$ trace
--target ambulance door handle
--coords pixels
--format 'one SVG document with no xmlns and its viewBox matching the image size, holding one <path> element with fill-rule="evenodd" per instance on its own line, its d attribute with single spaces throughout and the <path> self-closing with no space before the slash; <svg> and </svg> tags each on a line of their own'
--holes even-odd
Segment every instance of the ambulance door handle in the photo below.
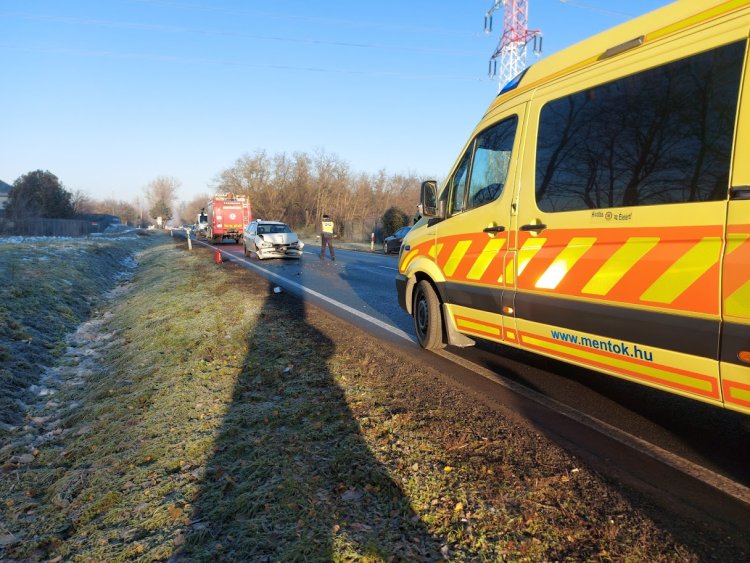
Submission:
<svg viewBox="0 0 750 563">
<path fill-rule="evenodd" d="M 524 225 L 519 228 L 522 231 L 538 231 L 540 232 L 547 228 L 547 225 L 539 223 L 540 224 L 528 224 Z"/>
<path fill-rule="evenodd" d="M 730 188 L 730 199 L 737 200 L 746 200 L 750 199 L 750 186 L 738 186 Z"/>
<path fill-rule="evenodd" d="M 505 231 L 505 227 L 503 226 L 494 226 L 492 227 L 487 227 L 483 229 L 483 232 L 488 233 L 499 233 Z"/>
</svg>

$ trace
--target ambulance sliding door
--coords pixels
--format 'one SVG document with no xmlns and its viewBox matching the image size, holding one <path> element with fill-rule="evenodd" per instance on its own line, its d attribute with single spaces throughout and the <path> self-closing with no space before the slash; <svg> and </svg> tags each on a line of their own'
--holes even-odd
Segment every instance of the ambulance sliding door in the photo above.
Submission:
<svg viewBox="0 0 750 563">
<path fill-rule="evenodd" d="M 721 402 L 718 368 L 720 320 L 720 267 L 724 236 L 731 151 L 745 42 L 729 33 L 696 34 L 672 39 L 668 49 L 652 44 L 537 89 L 529 122 L 529 139 L 523 169 L 528 175 L 522 184 L 518 212 L 518 246 L 515 307 L 521 347 L 706 402 Z"/>
<path fill-rule="evenodd" d="M 745 77 L 738 121 L 737 131 L 727 221 L 726 245 L 723 266 L 722 287 L 723 319 L 721 345 L 721 374 L 723 397 L 726 406 L 750 414 L 750 160 L 746 157 L 750 152 L 750 85 Z M 746 54 L 746 73 L 750 55 Z"/>
</svg>

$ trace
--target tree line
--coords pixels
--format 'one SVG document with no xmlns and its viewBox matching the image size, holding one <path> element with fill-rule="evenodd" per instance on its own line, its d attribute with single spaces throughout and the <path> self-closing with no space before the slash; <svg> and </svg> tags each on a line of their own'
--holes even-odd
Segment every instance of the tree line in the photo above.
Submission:
<svg viewBox="0 0 750 563">
<path fill-rule="evenodd" d="M 186 201 L 178 201 L 179 180 L 166 176 L 158 177 L 143 188 L 143 195 L 132 201 L 113 199 L 96 200 L 79 191 L 71 193 L 52 172 L 39 170 L 23 175 L 13 183 L 5 215 L 12 220 L 31 217 L 72 218 L 87 213 L 99 213 L 119 216 L 121 223 L 135 225 L 153 222 L 158 216 L 165 222 L 192 224 L 213 193 L 230 193 L 246 196 L 250 202 L 254 218 L 284 221 L 297 231 L 314 232 L 324 213 L 334 218 L 339 235 L 352 239 L 369 238 L 371 232 L 385 230 L 386 235 L 403 225 L 410 224 L 415 214 L 421 180 L 414 174 L 388 174 L 383 170 L 373 174 L 357 172 L 335 155 L 319 151 L 309 154 L 304 152 L 268 154 L 263 150 L 241 156 L 228 168 L 220 172 L 205 193 Z"/>
<path fill-rule="evenodd" d="M 56 175 L 47 170 L 36 170 L 23 175 L 15 180 L 8 195 L 8 200 L 5 210 L 5 217 L 11 221 L 42 218 L 47 219 L 72 219 L 81 218 L 91 214 L 117 215 L 122 223 L 133 225 L 149 221 L 149 214 L 154 217 L 166 208 L 165 200 L 158 188 L 163 184 L 163 179 L 159 179 L 149 184 L 146 197 L 150 204 L 145 214 L 138 204 L 114 199 L 96 200 L 91 198 L 82 191 L 69 191 Z M 177 192 L 173 189 L 164 197 L 174 199 Z M 173 184 L 169 184 L 173 188 L 177 187 Z"/>
<path fill-rule="evenodd" d="M 349 165 L 334 155 L 320 151 L 313 154 L 301 153 L 269 155 L 261 150 L 238 158 L 233 165 L 219 174 L 216 187 L 218 192 L 229 192 L 249 197 L 254 218 L 284 221 L 298 231 L 314 230 L 320 222 L 323 214 L 328 214 L 334 221 L 340 234 L 348 238 L 369 237 L 370 232 L 382 223 L 382 216 L 393 207 L 402 213 L 405 225 L 415 213 L 421 180 L 414 174 L 388 174 L 383 170 L 374 174 L 358 173 L 350 169 Z"/>
</svg>

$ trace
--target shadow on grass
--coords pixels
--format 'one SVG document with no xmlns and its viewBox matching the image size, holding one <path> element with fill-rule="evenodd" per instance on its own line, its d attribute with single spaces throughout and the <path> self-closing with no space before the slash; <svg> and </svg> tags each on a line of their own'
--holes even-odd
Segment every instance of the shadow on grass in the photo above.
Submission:
<svg viewBox="0 0 750 563">
<path fill-rule="evenodd" d="M 434 539 L 412 509 L 405 495 L 367 446 L 341 389 L 329 369 L 334 350 L 333 342 L 305 321 L 305 303 L 285 293 L 274 294 L 271 285 L 255 329 L 248 336 L 248 350 L 208 466 L 193 508 L 191 523 L 184 547 L 173 556 L 173 560 L 210 559 L 251 561 L 321 561 L 364 558 L 410 560 L 439 560 L 441 543 Z M 345 376 L 358 378 L 355 372 Z"/>
<path fill-rule="evenodd" d="M 675 441 L 666 445 L 685 444 L 689 452 L 701 454 L 695 463 L 710 463 L 746 487 L 748 476 L 747 452 L 731 445 L 747 441 L 748 431 L 744 415 L 707 404 L 532 353 L 481 341 L 478 346 L 504 359 L 484 361 L 484 366 L 494 372 L 542 395 L 548 396 L 547 390 L 534 384 L 538 379 L 525 376 L 526 367 L 555 374 L 586 390 L 589 402 L 584 402 L 583 412 L 592 411 L 592 399 L 603 404 L 592 416 L 616 426 L 629 411 L 632 417 L 641 417 Z M 552 425 L 532 407 L 524 413 L 535 425 L 535 429 L 552 441 L 579 456 L 616 486 L 619 493 L 680 543 L 693 551 L 699 559 L 734 560 L 747 560 L 745 554 L 750 552 L 748 509 L 744 502 L 706 492 L 691 482 L 690 478 L 673 477 L 671 481 L 664 478 L 658 462 L 631 461 L 627 455 L 620 459 L 611 451 L 579 441 Z M 513 364 L 523 364 L 524 369 L 515 369 Z M 607 410 L 614 411 L 609 421 Z M 644 431 L 634 425 L 635 431 Z"/>
<path fill-rule="evenodd" d="M 539 388 L 519 370 L 508 369 L 507 360 L 542 370 L 552 372 L 576 385 L 593 392 L 592 396 L 606 406 L 589 414 L 613 424 L 617 424 L 617 413 L 611 421 L 608 414 L 617 408 L 644 419 L 669 436 L 673 436 L 691 452 L 697 452 L 704 461 L 711 464 L 710 468 L 730 477 L 745 486 L 750 486 L 750 451 L 734 447 L 739 443 L 747 443 L 750 439 L 750 428 L 746 415 L 702 402 L 563 362 L 519 350 L 482 342 L 477 345 L 490 353 L 506 358 L 504 362 L 487 362 L 486 367 L 539 393 L 546 394 L 545 390 Z M 721 433 L 717 435 L 716 428 L 721 428 Z"/>
</svg>

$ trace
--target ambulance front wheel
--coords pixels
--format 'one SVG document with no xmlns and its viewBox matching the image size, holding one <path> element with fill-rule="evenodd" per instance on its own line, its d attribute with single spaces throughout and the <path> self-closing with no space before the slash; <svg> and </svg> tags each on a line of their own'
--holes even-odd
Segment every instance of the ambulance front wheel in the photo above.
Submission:
<svg viewBox="0 0 750 563">
<path fill-rule="evenodd" d="M 413 317 L 416 335 L 421 346 L 426 349 L 431 350 L 444 347 L 442 333 L 442 318 L 440 302 L 431 284 L 427 280 L 422 280 L 417 285 L 415 289 L 413 307 Z"/>
</svg>

